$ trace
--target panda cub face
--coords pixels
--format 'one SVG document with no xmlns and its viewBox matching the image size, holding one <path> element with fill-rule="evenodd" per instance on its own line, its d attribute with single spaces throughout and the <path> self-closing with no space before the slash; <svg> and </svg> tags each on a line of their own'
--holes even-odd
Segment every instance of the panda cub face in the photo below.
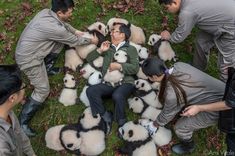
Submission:
<svg viewBox="0 0 235 156">
<path fill-rule="evenodd" d="M 82 141 L 82 139 L 79 134 L 78 127 L 78 125 L 74 124 L 70 125 L 67 125 L 63 127 L 60 133 L 60 140 L 63 147 L 67 150 L 72 152 L 76 152 L 75 151 L 80 149 Z"/>
<path fill-rule="evenodd" d="M 114 60 L 118 62 L 119 63 L 123 63 L 127 62 L 128 56 L 126 52 L 122 50 L 118 50 L 118 51 L 114 53 Z"/>
<path fill-rule="evenodd" d="M 84 111 L 82 116 L 80 120 L 80 124 L 81 124 L 83 128 L 88 129 L 92 128 L 93 127 L 98 126 L 99 122 L 100 124 L 101 118 L 99 114 L 98 114 L 95 116 L 92 115 L 91 108 L 89 107 L 84 110 L 86 111 Z"/>
<path fill-rule="evenodd" d="M 64 83 L 64 86 L 67 87 L 72 88 L 76 86 L 76 82 L 74 76 L 70 74 L 67 73 L 63 79 Z"/>
<path fill-rule="evenodd" d="M 119 133 L 119 134 L 122 138 L 124 140 L 129 142 L 140 141 L 147 139 L 149 135 L 147 130 L 142 126 L 135 122 L 131 121 L 128 122 L 123 125 L 123 126 L 118 129 Z"/>
<path fill-rule="evenodd" d="M 142 59 L 147 59 L 149 55 L 148 50 L 147 48 L 143 47 L 141 47 L 138 51 L 138 56 Z"/>
<path fill-rule="evenodd" d="M 91 30 L 96 30 L 100 32 L 103 36 L 106 36 L 108 34 L 108 30 L 106 26 L 104 26 L 106 25 L 101 22 L 96 22 L 92 24 L 86 29 Z"/>
<path fill-rule="evenodd" d="M 137 79 L 139 80 L 135 80 L 135 87 L 139 90 L 150 91 L 148 90 L 152 89 L 151 85 L 150 84 L 147 80 L 141 79 Z"/>
<path fill-rule="evenodd" d="M 91 65 L 87 63 L 85 66 L 84 64 L 84 66 L 80 71 L 80 72 L 83 77 L 83 78 L 88 79 L 91 74 L 96 71 Z"/>
<path fill-rule="evenodd" d="M 149 45 L 153 46 L 157 41 L 161 39 L 161 36 L 156 34 L 152 34 L 152 36 L 151 34 L 149 38 L 148 45 Z"/>
</svg>

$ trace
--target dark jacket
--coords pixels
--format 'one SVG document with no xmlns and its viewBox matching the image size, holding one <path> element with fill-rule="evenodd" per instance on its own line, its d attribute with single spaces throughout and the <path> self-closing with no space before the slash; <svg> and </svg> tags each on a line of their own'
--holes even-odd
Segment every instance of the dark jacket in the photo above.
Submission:
<svg viewBox="0 0 235 156">
<path fill-rule="evenodd" d="M 122 71 L 124 75 L 123 82 L 124 83 L 134 83 L 134 75 L 136 75 L 139 69 L 139 67 L 138 54 L 136 48 L 130 45 L 129 46 L 129 42 L 127 42 L 117 50 L 122 50 L 126 52 L 128 56 L 128 59 L 126 63 L 122 63 Z M 94 60 L 100 56 L 103 56 L 104 58 L 102 70 L 101 73 L 102 71 L 103 76 L 105 75 L 109 67 L 113 60 L 114 54 L 116 52 L 115 48 L 111 46 L 109 49 L 101 54 L 95 50 L 88 54 L 87 58 L 85 59 L 89 62 L 88 63 L 92 64 L 93 60 Z"/>
<path fill-rule="evenodd" d="M 228 79 L 226 85 L 226 87 L 223 99 L 224 100 L 226 105 L 232 108 L 232 109 L 224 111 L 220 111 L 220 116 L 218 125 L 220 130 L 226 133 L 231 133 L 235 134 L 235 69 L 230 67 L 228 70 Z"/>
</svg>

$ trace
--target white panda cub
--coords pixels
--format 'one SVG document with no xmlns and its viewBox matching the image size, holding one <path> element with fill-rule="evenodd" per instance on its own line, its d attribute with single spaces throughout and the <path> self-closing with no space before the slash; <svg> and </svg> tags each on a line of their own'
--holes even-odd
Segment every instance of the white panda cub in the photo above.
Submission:
<svg viewBox="0 0 235 156">
<path fill-rule="evenodd" d="M 125 19 L 121 18 L 111 18 L 107 23 L 107 27 L 110 33 L 113 28 L 113 26 L 117 23 L 122 23 L 130 27 L 131 33 L 131 35 L 129 41 L 133 42 L 137 44 L 145 44 L 145 40 L 146 40 L 145 34 L 142 28 L 139 27 L 132 24 Z"/>
<path fill-rule="evenodd" d="M 134 121 L 130 121 L 126 123 L 123 126 L 118 129 L 119 135 L 125 142 L 125 146 L 119 149 L 120 154 L 124 154 L 130 156 L 145 156 L 143 155 L 150 156 L 157 156 L 157 150 L 155 145 L 152 139 L 149 135 L 148 131 L 142 126 L 137 123 L 133 122 Z"/>
<path fill-rule="evenodd" d="M 142 67 L 140 67 L 138 73 L 136 74 L 139 79 L 142 79 L 147 80 L 148 78 L 143 72 Z"/>
<path fill-rule="evenodd" d="M 76 49 L 76 51 L 78 55 L 81 59 L 85 59 L 89 53 L 96 49 L 98 47 L 94 44 L 90 44 L 86 45 L 80 45 L 75 47 Z M 90 39 L 94 37 L 93 35 L 88 32 L 83 32 L 82 38 L 83 37 L 90 38 Z"/>
<path fill-rule="evenodd" d="M 101 72 L 97 71 L 94 72 L 89 76 L 87 85 L 85 85 L 79 97 L 81 101 L 82 102 L 84 103 L 86 107 L 90 106 L 90 103 L 87 96 L 86 91 L 89 86 L 101 83 L 102 79 L 102 75 Z"/>
<path fill-rule="evenodd" d="M 115 86 L 116 83 L 121 83 L 121 82 L 123 79 L 124 75 L 121 71 L 117 70 L 111 71 L 108 70 L 104 76 L 104 81 L 106 82 L 110 82 L 112 86 Z M 114 55 L 114 61 L 118 62 L 119 63 L 126 63 L 128 59 L 128 56 L 126 52 L 122 50 L 119 50 L 115 52 Z"/>
<path fill-rule="evenodd" d="M 99 31 L 102 35 L 106 36 L 108 34 L 108 30 L 106 26 L 106 25 L 101 22 L 98 21 L 94 23 L 87 27 L 89 28 L 86 29 L 91 30 L 95 30 Z"/>
<path fill-rule="evenodd" d="M 154 141 L 157 146 L 161 146 L 169 144 L 172 139 L 172 134 L 171 130 L 166 128 L 162 126 L 159 126 L 158 130 L 150 137 L 152 137 Z M 152 121 L 148 119 L 139 119 L 139 123 L 143 126 L 146 127 L 144 126 L 149 125 L 150 121 L 151 123 Z"/>
<path fill-rule="evenodd" d="M 152 120 L 156 120 L 157 116 L 160 114 L 161 110 L 148 105 L 142 101 L 142 99 L 138 97 L 133 97 L 135 98 L 130 98 L 128 99 L 129 109 L 130 109 L 135 113 L 141 114 L 141 118 L 151 119 Z"/>
<path fill-rule="evenodd" d="M 86 63 L 82 69 L 81 67 L 80 73 L 81 73 L 83 78 L 88 79 L 90 75 L 96 71 L 98 71 L 96 69 L 92 67 L 88 62 L 87 65 Z"/>
<path fill-rule="evenodd" d="M 135 80 L 135 86 L 138 90 L 137 91 L 138 97 L 140 97 L 144 102 L 153 107 L 161 109 L 162 108 L 162 104 L 159 102 L 158 97 L 156 93 L 153 89 L 150 84 L 147 80 L 139 79 L 137 80 Z"/>
<path fill-rule="evenodd" d="M 73 69 L 71 70 L 76 71 L 78 66 L 81 66 L 83 64 L 83 60 L 79 57 L 75 49 L 74 48 L 70 48 L 66 50 L 65 51 L 65 62 L 64 67 L 69 69 Z"/>
<path fill-rule="evenodd" d="M 59 97 L 59 102 L 63 104 L 65 105 L 63 106 L 68 106 L 76 104 L 78 96 L 77 97 L 77 93 L 76 82 L 74 76 L 67 73 L 63 79 L 64 83 L 64 87 Z"/>
<path fill-rule="evenodd" d="M 149 38 L 148 44 L 152 46 L 153 46 L 153 52 L 157 54 L 158 54 L 159 58 L 163 60 L 164 61 L 168 61 L 166 60 L 171 61 L 173 59 L 175 62 L 176 60 L 176 56 L 174 51 L 171 46 L 169 41 L 165 40 L 162 40 L 160 35 L 154 34 L 152 34 Z"/>
<path fill-rule="evenodd" d="M 77 155 L 84 155 L 95 156 L 101 154 L 105 149 L 105 135 L 102 131 L 98 130 L 91 130 L 84 132 L 85 131 L 80 131 L 78 126 L 77 125 L 68 125 L 63 127 L 60 133 L 60 139 L 61 143 L 65 150 Z"/>
<path fill-rule="evenodd" d="M 136 44 L 132 42 L 130 42 L 130 45 L 134 46 L 136 49 L 138 53 L 139 59 L 139 64 L 141 65 L 145 59 L 147 59 L 149 57 L 149 53 L 147 48 L 143 47 L 140 45 Z"/>
<path fill-rule="evenodd" d="M 47 130 L 45 135 L 46 147 L 48 147 L 48 148 L 53 150 L 58 151 L 64 150 L 63 146 L 62 146 L 59 138 L 61 129 L 66 125 L 58 125 L 53 127 L 52 127 Z"/>
</svg>

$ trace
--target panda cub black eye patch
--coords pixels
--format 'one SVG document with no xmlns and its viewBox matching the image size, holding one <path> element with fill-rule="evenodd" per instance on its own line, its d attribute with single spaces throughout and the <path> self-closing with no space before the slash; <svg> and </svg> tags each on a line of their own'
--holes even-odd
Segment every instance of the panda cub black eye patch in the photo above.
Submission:
<svg viewBox="0 0 235 156">
<path fill-rule="evenodd" d="M 63 81 L 66 83 L 67 83 L 67 80 Z"/>
<path fill-rule="evenodd" d="M 67 147 L 70 148 L 74 145 L 72 144 L 68 144 Z"/>
</svg>

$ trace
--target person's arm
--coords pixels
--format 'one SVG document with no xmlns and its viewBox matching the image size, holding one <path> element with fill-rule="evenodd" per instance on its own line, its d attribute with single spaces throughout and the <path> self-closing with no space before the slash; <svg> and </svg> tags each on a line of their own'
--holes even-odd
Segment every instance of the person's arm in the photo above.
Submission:
<svg viewBox="0 0 235 156">
<path fill-rule="evenodd" d="M 181 116 L 193 116 L 199 113 L 199 112 L 203 112 L 207 111 L 205 112 L 216 111 L 221 111 L 231 109 L 231 107 L 227 106 L 225 103 L 225 101 L 221 101 L 217 102 L 208 104 L 198 105 L 192 105 L 185 108 L 182 113 Z"/>
<path fill-rule="evenodd" d="M 176 43 L 180 43 L 181 42 L 191 33 L 192 29 L 196 23 L 197 22 L 197 18 L 193 12 L 186 11 L 182 11 L 179 15 L 179 18 L 178 25 L 174 32 L 171 34 L 170 38 L 170 42 Z"/>
<path fill-rule="evenodd" d="M 2 136 L 1 136 L 0 137 L 0 156 L 13 156 L 13 154 L 11 150 L 10 149 L 9 145 L 5 140 L 6 138 Z M 0 132 L 0 136 L 1 134 Z"/>
<path fill-rule="evenodd" d="M 26 137 L 26 135 L 21 128 L 20 133 L 22 140 L 23 153 L 28 156 L 35 156 L 35 154 L 29 139 L 27 135 Z"/>
</svg>

